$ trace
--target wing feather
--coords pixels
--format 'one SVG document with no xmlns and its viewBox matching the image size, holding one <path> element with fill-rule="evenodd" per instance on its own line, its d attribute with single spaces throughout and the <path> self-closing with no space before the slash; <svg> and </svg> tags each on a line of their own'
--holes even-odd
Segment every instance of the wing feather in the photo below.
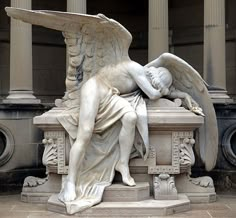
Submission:
<svg viewBox="0 0 236 218">
<path fill-rule="evenodd" d="M 146 65 L 148 67 L 152 66 L 157 67 L 166 67 L 172 73 L 173 79 L 173 85 L 178 89 L 189 94 L 199 105 L 202 108 L 205 115 L 205 120 L 204 124 L 199 129 L 199 144 L 196 144 L 197 150 L 200 150 L 200 156 L 202 160 L 205 165 L 206 170 L 210 170 L 214 168 L 216 162 L 218 150 L 218 133 L 217 122 L 214 108 L 206 86 L 205 82 L 197 71 L 191 66 L 186 62 L 180 58 L 172 54 L 168 53 L 164 53 L 157 59 L 153 61 Z"/>
<path fill-rule="evenodd" d="M 91 77 L 95 75 L 99 70 L 105 66 L 118 64 L 120 61 L 129 60 L 128 51 L 132 38 L 132 37 L 128 30 L 116 21 L 108 18 L 101 14 L 95 15 L 90 15 L 64 12 L 43 10 L 39 11 L 28 10 L 10 7 L 6 7 L 5 9 L 8 15 L 16 19 L 22 20 L 22 21 L 52 29 L 62 31 L 67 45 L 69 57 L 70 57 L 69 66 L 67 72 L 67 77 L 66 81 L 68 95 L 67 93 L 65 99 L 74 97 L 70 100 L 77 101 L 74 99 L 79 98 L 78 91 L 84 82 L 85 82 Z M 76 78 L 82 78 L 82 83 L 76 82 Z M 71 39 L 77 40 L 76 44 Z M 73 105 L 70 102 L 69 105 Z"/>
</svg>

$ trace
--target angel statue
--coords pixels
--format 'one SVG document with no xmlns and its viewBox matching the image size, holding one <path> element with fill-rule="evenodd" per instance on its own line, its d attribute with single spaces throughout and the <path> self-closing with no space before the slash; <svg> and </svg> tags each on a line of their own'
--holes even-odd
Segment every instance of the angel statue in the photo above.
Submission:
<svg viewBox="0 0 236 218">
<path fill-rule="evenodd" d="M 208 170 L 212 169 L 215 165 L 217 149 L 217 130 L 214 110 L 205 83 L 199 74 L 186 62 L 172 54 L 168 53 L 163 54 L 155 60 L 146 65 L 142 66 L 129 58 L 128 51 L 132 38 L 130 32 L 118 22 L 101 14 L 95 16 L 82 14 L 48 11 L 36 11 L 11 8 L 6 8 L 7 14 L 12 17 L 33 24 L 42 26 L 63 32 L 69 55 L 69 64 L 66 81 L 67 91 L 63 99 L 63 104 L 67 109 L 57 119 L 67 131 L 73 142 L 70 152 L 68 175 L 63 184 L 58 198 L 66 204 L 67 212 L 71 214 L 82 210 L 100 202 L 105 188 L 111 184 L 114 177 L 115 170 L 121 173 L 123 183 L 129 186 L 135 186 L 135 182 L 129 171 L 129 159 L 138 155 L 145 159 L 148 157 L 149 145 L 147 118 L 147 112 L 144 98 L 155 100 L 163 97 L 171 99 L 181 98 L 186 108 L 199 115 L 205 116 L 205 124 L 200 130 L 200 155 Z M 136 138 L 142 139 L 142 147 L 138 145 Z"/>
</svg>

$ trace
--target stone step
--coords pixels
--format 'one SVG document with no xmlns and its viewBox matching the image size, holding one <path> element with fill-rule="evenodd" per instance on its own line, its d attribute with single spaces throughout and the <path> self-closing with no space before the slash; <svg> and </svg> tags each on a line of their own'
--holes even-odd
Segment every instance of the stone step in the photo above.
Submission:
<svg viewBox="0 0 236 218">
<path fill-rule="evenodd" d="M 139 201 L 148 199 L 150 195 L 150 191 L 149 184 L 148 182 L 138 182 L 135 187 L 126 186 L 123 184 L 113 184 L 105 189 L 103 196 L 103 202 L 126 202 Z"/>
<path fill-rule="evenodd" d="M 95 217 L 111 218 L 130 217 L 128 218 L 135 217 L 152 217 L 172 215 L 173 214 L 183 212 L 190 210 L 190 202 L 186 195 L 178 195 L 178 200 L 159 200 L 149 199 L 141 201 L 131 202 L 102 202 L 99 204 L 81 212 L 74 214 L 74 216 L 81 217 L 88 217 L 86 218 Z M 51 196 L 48 202 L 47 206 L 49 211 L 66 214 L 66 209 L 64 204 L 58 200 L 57 194 Z"/>
</svg>

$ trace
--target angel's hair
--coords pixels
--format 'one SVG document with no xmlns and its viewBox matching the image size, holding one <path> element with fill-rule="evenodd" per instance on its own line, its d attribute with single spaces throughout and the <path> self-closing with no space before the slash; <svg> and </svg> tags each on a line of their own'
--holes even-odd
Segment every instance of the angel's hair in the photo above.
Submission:
<svg viewBox="0 0 236 218">
<path fill-rule="evenodd" d="M 147 72 L 147 74 L 149 77 L 151 81 L 153 87 L 157 89 L 162 89 L 163 95 L 167 95 L 169 92 L 169 87 L 171 86 L 172 82 L 172 76 L 168 69 L 167 69 L 163 67 L 154 68 L 156 67 L 150 67 Z"/>
</svg>

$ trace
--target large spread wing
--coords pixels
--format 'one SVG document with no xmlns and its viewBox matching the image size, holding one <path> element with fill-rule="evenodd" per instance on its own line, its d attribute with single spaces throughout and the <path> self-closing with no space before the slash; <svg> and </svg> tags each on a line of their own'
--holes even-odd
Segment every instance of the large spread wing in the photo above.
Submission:
<svg viewBox="0 0 236 218">
<path fill-rule="evenodd" d="M 217 122 L 214 108 L 206 86 L 205 82 L 196 70 L 186 62 L 180 58 L 172 54 L 168 53 L 164 53 L 157 59 L 153 61 L 146 65 L 148 67 L 152 66 L 157 67 L 164 67 L 168 69 L 172 73 L 173 79 L 173 86 L 178 89 L 189 94 L 200 106 L 202 108 L 205 115 L 205 121 L 203 126 L 199 130 L 199 145 L 197 143 L 196 146 L 199 146 L 200 151 L 200 156 L 205 165 L 206 170 L 210 170 L 214 168 L 216 162 L 218 150 L 218 135 Z"/>
<path fill-rule="evenodd" d="M 42 26 L 48 28 L 61 31 L 63 32 L 65 37 L 69 55 L 69 66 L 67 72 L 67 78 L 66 82 L 67 88 L 67 93 L 66 98 L 73 99 L 78 99 L 77 93 L 80 86 L 78 83 L 82 80 L 84 82 L 94 75 L 102 68 L 108 65 L 114 65 L 122 61 L 129 59 L 128 52 L 129 47 L 132 40 L 132 37 L 128 30 L 115 20 L 108 18 L 101 14 L 95 15 L 91 15 L 53 11 L 36 11 L 7 7 L 6 10 L 7 14 L 13 18 L 29 23 Z"/>
</svg>

